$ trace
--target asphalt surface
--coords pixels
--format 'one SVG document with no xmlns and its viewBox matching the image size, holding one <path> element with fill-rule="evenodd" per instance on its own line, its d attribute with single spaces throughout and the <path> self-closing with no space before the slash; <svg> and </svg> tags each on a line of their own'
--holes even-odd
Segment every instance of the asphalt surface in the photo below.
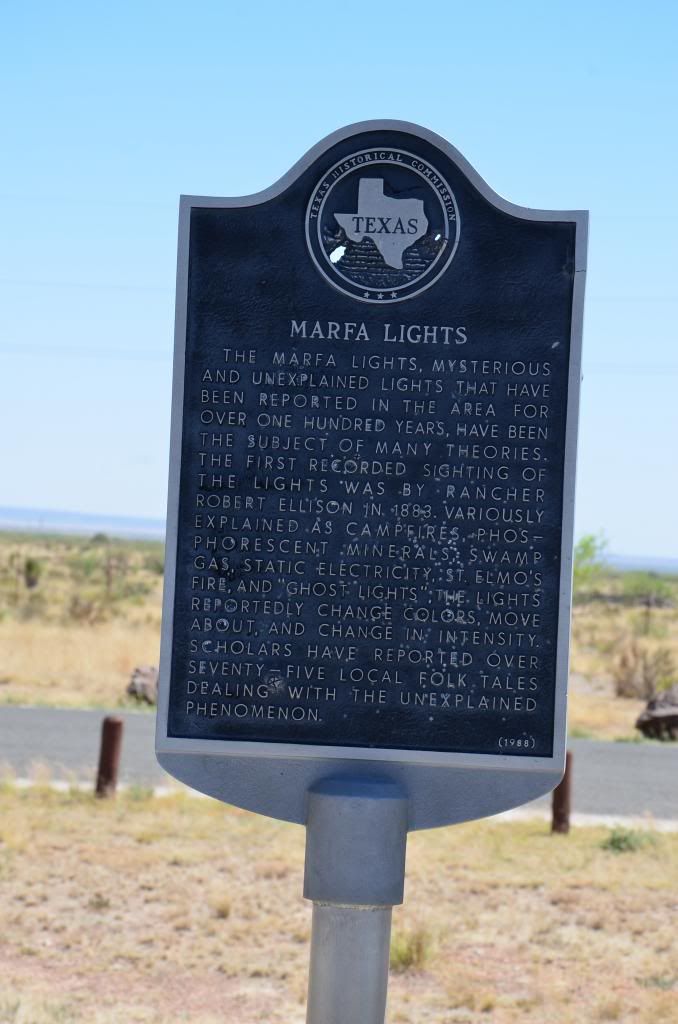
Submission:
<svg viewBox="0 0 678 1024">
<path fill-rule="evenodd" d="M 580 814 L 633 816 L 650 815 L 656 818 L 678 820 L 678 744 L 612 743 L 573 739 L 568 747 L 573 752 L 573 810 Z M 48 765 L 52 779 L 93 780 L 96 772 L 101 726 L 105 712 L 36 708 L 0 707 L 0 761 L 9 763 L 18 777 L 31 777 L 35 761 Z M 155 761 L 154 750 L 155 714 L 148 712 L 117 712 L 125 721 L 121 763 L 121 782 L 161 786 L 169 779 Z M 545 797 L 535 805 L 547 803 L 549 798 Z"/>
</svg>

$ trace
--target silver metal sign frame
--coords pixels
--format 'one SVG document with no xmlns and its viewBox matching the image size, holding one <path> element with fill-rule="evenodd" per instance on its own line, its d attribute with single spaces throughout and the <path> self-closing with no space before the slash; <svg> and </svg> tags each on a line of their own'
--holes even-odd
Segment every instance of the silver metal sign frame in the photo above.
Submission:
<svg viewBox="0 0 678 1024">
<path fill-rule="evenodd" d="M 461 154 L 443 138 L 418 125 L 395 120 L 373 120 L 354 124 L 336 131 L 312 148 L 293 168 L 272 186 L 254 195 L 230 198 L 182 196 L 180 205 L 170 463 L 156 751 L 159 762 L 171 774 L 197 789 L 224 801 L 277 818 L 303 823 L 307 820 L 306 797 L 310 789 L 328 775 L 352 775 L 367 779 L 388 780 L 402 786 L 409 796 L 409 830 L 430 827 L 486 816 L 521 804 L 553 789 L 563 774 L 566 749 L 566 712 L 571 604 L 574 497 L 588 219 L 587 211 L 536 210 L 515 205 L 496 194 Z M 190 212 L 194 208 L 239 208 L 264 203 L 280 195 L 316 160 L 336 144 L 359 133 L 387 130 L 412 134 L 442 151 L 494 207 L 521 220 L 575 223 L 576 241 L 564 464 L 561 561 L 557 647 L 553 753 L 550 758 L 521 755 L 452 753 L 448 752 L 182 738 L 170 737 L 167 730 L 174 605 L 183 419 L 185 353 L 187 317 Z"/>
</svg>

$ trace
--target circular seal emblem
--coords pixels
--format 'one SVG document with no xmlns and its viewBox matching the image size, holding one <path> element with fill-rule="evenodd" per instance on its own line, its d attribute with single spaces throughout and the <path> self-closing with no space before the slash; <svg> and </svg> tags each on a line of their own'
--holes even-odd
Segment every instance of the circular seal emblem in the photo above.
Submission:
<svg viewBox="0 0 678 1024">
<path fill-rule="evenodd" d="M 458 247 L 460 230 L 459 212 L 453 192 L 443 177 L 427 160 L 401 149 L 375 148 L 354 153 L 334 165 L 318 182 L 311 196 L 306 213 L 306 239 L 314 264 L 326 280 L 341 291 L 360 301 L 381 304 L 402 301 L 419 294 L 437 281 L 450 264 Z"/>
</svg>

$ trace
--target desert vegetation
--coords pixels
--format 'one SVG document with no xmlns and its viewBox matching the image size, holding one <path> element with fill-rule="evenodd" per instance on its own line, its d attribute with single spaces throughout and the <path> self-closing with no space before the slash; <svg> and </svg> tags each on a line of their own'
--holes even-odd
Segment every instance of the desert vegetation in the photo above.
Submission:
<svg viewBox="0 0 678 1024">
<path fill-rule="evenodd" d="M 590 735 L 613 739 L 634 739 L 633 722 L 648 700 L 678 682 L 678 577 L 648 572 L 615 570 L 606 563 L 606 546 L 603 538 L 591 535 L 581 539 L 575 550 L 574 595 L 572 630 L 570 698 L 570 726 L 575 735 Z"/>
<path fill-rule="evenodd" d="M 88 538 L 0 533 L 0 703 L 93 707 L 117 707 L 126 702 L 125 690 L 134 666 L 158 663 L 163 561 L 161 542 L 117 540 L 101 534 Z M 639 739 L 633 724 L 649 698 L 678 680 L 678 577 L 614 570 L 607 564 L 604 539 L 591 535 L 580 539 L 576 549 L 570 692 L 570 725 L 573 736 L 613 739 Z"/>
<path fill-rule="evenodd" d="M 0 1021 L 7 1024 L 116 1024 L 123 1020 L 148 1024 L 303 1023 L 311 907 L 302 898 L 304 829 L 177 793 L 161 799 L 136 788 L 106 802 L 80 792 L 56 792 L 40 785 L 20 791 L 8 780 L 0 793 Z M 406 903 L 394 911 L 389 1021 L 396 1024 L 574 1024 L 616 1021 L 628 1024 L 670 1024 L 678 1006 L 678 954 L 674 899 L 678 886 L 678 834 L 616 829 L 573 829 L 568 836 L 553 836 L 545 823 L 478 822 L 410 836 Z"/>
<path fill-rule="evenodd" d="M 60 706 L 119 706 L 124 699 L 126 683 L 135 664 L 158 662 L 163 564 L 163 544 L 151 541 L 124 541 L 97 534 L 90 538 L 0 533 L 0 703 L 45 704 Z"/>
</svg>

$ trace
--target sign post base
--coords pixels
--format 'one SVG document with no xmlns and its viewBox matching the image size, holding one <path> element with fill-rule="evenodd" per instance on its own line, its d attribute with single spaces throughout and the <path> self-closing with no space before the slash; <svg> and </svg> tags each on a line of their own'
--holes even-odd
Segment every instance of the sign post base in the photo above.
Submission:
<svg viewBox="0 0 678 1024">
<path fill-rule="evenodd" d="M 384 1024 L 386 1006 L 392 907 L 338 906 L 316 902 L 313 908 L 312 941 L 310 965 L 307 1024 Z"/>
<path fill-rule="evenodd" d="M 384 1024 L 388 977 L 392 907 L 403 900 L 408 803 L 404 790 L 394 783 L 338 777 L 322 780 L 309 792 L 304 896 L 314 902 L 311 947 L 307 1024 Z"/>
</svg>

